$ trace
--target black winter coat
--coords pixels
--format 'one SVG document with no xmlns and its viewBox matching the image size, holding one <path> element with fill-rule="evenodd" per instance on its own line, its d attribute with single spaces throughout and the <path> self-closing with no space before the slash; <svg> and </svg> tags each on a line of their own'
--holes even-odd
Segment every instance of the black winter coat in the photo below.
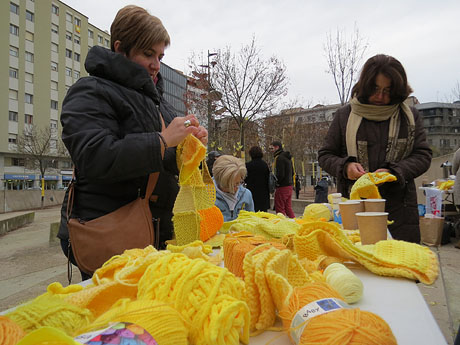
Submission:
<svg viewBox="0 0 460 345">
<path fill-rule="evenodd" d="M 254 203 L 254 207 L 255 211 L 262 211 L 266 212 L 270 207 L 270 197 L 268 185 L 269 174 L 270 172 L 269 168 L 266 162 L 261 158 L 255 158 L 246 164 L 247 172 L 247 176 L 245 180 L 247 188 L 251 191 Z"/>
<path fill-rule="evenodd" d="M 373 172 L 380 168 L 386 168 L 397 177 L 397 181 L 390 183 L 385 183 L 378 187 L 382 198 L 386 199 L 386 210 L 389 214 L 389 220 L 394 220 L 393 224 L 388 227 L 394 239 L 420 243 L 419 218 L 417 204 L 417 198 L 414 179 L 422 174 L 430 167 L 431 159 L 431 150 L 427 142 L 422 120 L 416 109 L 412 108 L 415 121 L 415 138 L 412 153 L 407 157 L 397 162 L 385 162 L 388 138 L 389 120 L 379 122 L 363 119 L 357 133 L 357 140 L 367 142 L 369 165 L 369 171 Z M 351 109 L 351 105 L 345 105 L 336 112 L 324 142 L 324 146 L 319 150 L 318 159 L 320 166 L 331 175 L 337 177 L 337 190 L 345 197 L 349 197 L 349 191 L 355 181 L 347 179 L 345 168 L 348 162 L 356 161 L 356 157 L 347 156 L 346 141 L 346 126 Z M 406 121 L 401 121 L 399 133 L 399 138 L 407 138 L 408 130 Z M 401 118 L 406 118 L 401 113 Z"/>
<path fill-rule="evenodd" d="M 172 236 L 171 212 L 178 190 L 176 175 L 178 174 L 175 156 L 175 148 L 167 148 L 163 160 L 161 156 L 161 146 L 158 134 L 162 127 L 159 109 L 167 126 L 176 115 L 172 108 L 162 97 L 162 79 L 159 74 L 158 87 L 160 94 L 147 71 L 141 66 L 129 60 L 121 54 L 115 53 L 101 47 L 92 47 L 85 62 L 85 67 L 90 76 L 79 79 L 69 90 L 64 100 L 61 115 L 61 121 L 63 129 L 62 138 L 70 154 L 75 167 L 76 179 L 73 215 L 84 220 L 90 220 L 111 212 L 144 194 L 149 174 L 153 172 L 160 172 L 160 176 L 153 194 L 158 196 L 157 202 L 150 204 L 153 217 L 164 217 L 169 229 L 166 234 L 161 226 L 160 243 Z M 65 216 L 67 194 L 63 203 L 61 223 L 58 236 L 61 239 L 69 239 Z"/>
<path fill-rule="evenodd" d="M 276 161 L 275 166 L 275 174 L 277 178 L 277 187 L 292 186 L 293 184 L 293 173 L 292 158 L 290 152 L 279 149 L 279 150 L 275 152 L 274 156 Z"/>
</svg>

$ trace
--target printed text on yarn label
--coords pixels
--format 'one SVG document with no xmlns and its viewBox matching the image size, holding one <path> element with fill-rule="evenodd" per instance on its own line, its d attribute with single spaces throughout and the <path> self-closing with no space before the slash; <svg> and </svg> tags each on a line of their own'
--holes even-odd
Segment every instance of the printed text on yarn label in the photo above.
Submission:
<svg viewBox="0 0 460 345">
<path fill-rule="evenodd" d="M 333 311 L 344 308 L 351 308 L 348 304 L 343 301 L 333 298 L 327 298 L 319 300 L 310 303 L 301 308 L 296 314 L 292 320 L 291 325 L 291 336 L 295 343 L 298 344 L 300 343 L 300 339 L 304 329 L 310 319 L 316 316 L 321 315 Z"/>
</svg>

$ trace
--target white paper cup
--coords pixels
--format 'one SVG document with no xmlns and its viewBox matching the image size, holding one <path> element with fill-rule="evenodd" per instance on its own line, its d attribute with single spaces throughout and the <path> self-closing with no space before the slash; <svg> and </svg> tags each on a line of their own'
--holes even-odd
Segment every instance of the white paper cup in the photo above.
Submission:
<svg viewBox="0 0 460 345">
<path fill-rule="evenodd" d="M 387 226 L 388 212 L 360 212 L 356 214 L 360 233 L 361 241 L 362 245 L 370 244 L 374 244 L 379 241 L 387 239 Z"/>
<path fill-rule="evenodd" d="M 344 229 L 350 230 L 354 230 L 358 229 L 357 219 L 355 214 L 363 211 L 363 206 L 361 202 L 357 200 L 355 201 L 348 201 L 339 203 L 339 208 L 342 220 L 342 224 Z"/>
<path fill-rule="evenodd" d="M 384 199 L 365 199 L 364 202 L 364 206 L 365 212 L 385 212 L 385 204 L 386 200 Z"/>
</svg>

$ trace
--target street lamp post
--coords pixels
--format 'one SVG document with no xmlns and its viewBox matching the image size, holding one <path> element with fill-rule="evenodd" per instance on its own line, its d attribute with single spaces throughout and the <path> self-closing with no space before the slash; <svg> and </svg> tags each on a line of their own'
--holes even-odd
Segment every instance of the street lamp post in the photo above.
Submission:
<svg viewBox="0 0 460 345">
<path fill-rule="evenodd" d="M 213 143 L 215 138 L 214 137 L 215 132 L 214 130 L 212 114 L 212 106 L 210 97 L 211 89 L 211 68 L 210 57 L 215 56 L 218 54 L 216 53 L 211 53 L 208 49 L 207 56 L 207 65 L 199 65 L 199 66 L 207 69 L 207 104 L 207 115 L 208 135 L 209 139 L 208 144 L 208 151 L 210 151 L 211 147 L 210 148 L 211 143 Z M 214 66 L 215 62 L 213 62 Z"/>
</svg>

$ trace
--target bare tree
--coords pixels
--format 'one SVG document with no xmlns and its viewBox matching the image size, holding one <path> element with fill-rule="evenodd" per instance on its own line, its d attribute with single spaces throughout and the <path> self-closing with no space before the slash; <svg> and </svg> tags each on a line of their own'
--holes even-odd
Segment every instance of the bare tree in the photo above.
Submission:
<svg viewBox="0 0 460 345">
<path fill-rule="evenodd" d="M 16 150 L 25 157 L 25 163 L 28 168 L 33 169 L 39 169 L 41 176 L 42 200 L 42 206 L 43 208 L 44 196 L 44 177 L 47 169 L 56 167 L 57 163 L 57 159 L 59 155 L 66 155 L 66 151 L 58 140 L 57 130 L 49 127 L 45 127 L 39 128 L 35 126 L 31 126 L 24 129 L 24 132 L 18 136 Z"/>
<path fill-rule="evenodd" d="M 251 42 L 245 46 L 236 54 L 228 47 L 224 50 L 218 52 L 211 82 L 212 86 L 221 96 L 219 102 L 226 114 L 230 115 L 238 126 L 241 150 L 245 151 L 245 131 L 249 123 L 273 110 L 282 97 L 286 95 L 288 82 L 285 65 L 277 58 L 273 56 L 263 61 L 260 52 L 256 45 L 256 40 L 254 36 Z"/>
<path fill-rule="evenodd" d="M 368 43 L 360 36 L 358 28 L 355 23 L 354 32 L 347 38 L 345 30 L 337 29 L 334 36 L 330 31 L 327 35 L 327 39 L 323 49 L 326 55 L 328 67 L 326 72 L 332 74 L 338 93 L 340 101 L 342 105 L 348 102 L 353 83 L 356 79 L 359 64 L 364 54 L 368 47 Z"/>
<path fill-rule="evenodd" d="M 460 101 L 460 83 L 457 79 L 457 81 L 453 89 L 452 90 L 452 94 L 453 102 L 458 101 Z"/>
</svg>

